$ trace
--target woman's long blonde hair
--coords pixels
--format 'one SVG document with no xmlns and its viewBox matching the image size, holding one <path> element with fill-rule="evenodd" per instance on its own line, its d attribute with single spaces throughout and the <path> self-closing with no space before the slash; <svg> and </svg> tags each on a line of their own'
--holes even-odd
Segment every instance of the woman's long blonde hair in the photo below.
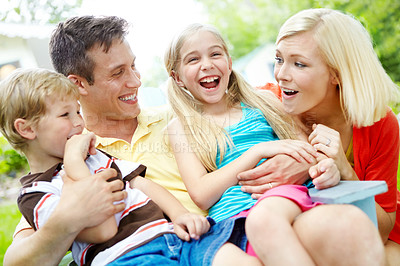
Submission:
<svg viewBox="0 0 400 266">
<path fill-rule="evenodd" d="M 180 88 L 172 76 L 174 72 L 179 72 L 179 68 L 181 63 L 181 56 L 180 51 L 186 40 L 199 31 L 206 31 L 212 33 L 220 41 L 227 56 L 229 57 L 227 46 L 220 33 L 212 26 L 201 24 L 192 24 L 173 40 L 166 52 L 165 57 L 165 65 L 170 77 L 168 81 L 168 95 L 169 101 L 176 115 L 181 122 L 189 142 L 190 147 L 196 154 L 208 171 L 212 171 L 216 169 L 216 156 L 219 148 L 222 159 L 227 147 L 231 142 L 229 137 L 224 129 L 211 121 L 202 116 L 202 104 L 191 96 L 185 88 Z M 238 73 L 233 70 L 230 76 L 227 93 L 228 95 L 228 107 L 232 107 L 241 102 L 248 106 L 260 109 L 263 114 L 279 138 L 283 139 L 288 138 L 295 138 L 292 121 L 288 115 L 284 112 L 278 99 L 271 93 L 255 89 L 246 82 Z"/>
<path fill-rule="evenodd" d="M 388 105 L 392 100 L 397 101 L 398 97 L 398 87 L 387 74 L 380 62 L 373 48 L 371 39 L 367 31 L 358 20 L 339 11 L 323 8 L 318 9 L 310 9 L 301 11 L 287 20 L 281 28 L 276 41 L 278 43 L 285 38 L 304 32 L 312 31 L 315 40 L 324 59 L 328 65 L 333 71 L 337 77 L 339 85 L 341 105 L 346 118 L 354 125 L 359 127 L 371 125 L 385 116 L 388 110 Z"/>
</svg>

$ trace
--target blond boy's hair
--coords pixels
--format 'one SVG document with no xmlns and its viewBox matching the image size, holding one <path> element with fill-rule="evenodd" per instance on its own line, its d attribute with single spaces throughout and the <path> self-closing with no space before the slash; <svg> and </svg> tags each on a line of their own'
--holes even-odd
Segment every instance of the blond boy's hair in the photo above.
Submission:
<svg viewBox="0 0 400 266">
<path fill-rule="evenodd" d="M 186 89 L 179 87 L 176 81 L 172 78 L 173 72 L 178 72 L 180 67 L 181 59 L 180 51 L 186 40 L 195 34 L 200 31 L 206 31 L 211 33 L 220 41 L 225 53 L 228 58 L 229 56 L 227 45 L 218 31 L 213 27 L 209 25 L 199 24 L 191 24 L 179 35 L 171 43 L 165 54 L 164 62 L 169 75 L 168 92 L 169 101 L 175 113 L 183 125 L 187 137 L 190 145 L 202 163 L 208 171 L 212 171 L 216 169 L 216 156 L 219 149 L 222 159 L 227 148 L 227 144 L 231 144 L 231 140 L 224 129 L 212 122 L 202 116 L 202 104 L 187 93 Z M 284 112 L 281 104 L 275 95 L 269 92 L 255 89 L 244 80 L 241 75 L 233 70 L 229 78 L 229 82 L 227 90 L 229 107 L 235 106 L 237 103 L 241 102 L 251 107 L 260 109 L 264 116 L 279 138 L 295 138 L 295 134 L 292 127 L 293 123 L 289 116 Z"/>
<path fill-rule="evenodd" d="M 281 28 L 276 41 L 277 43 L 286 38 L 304 32 L 312 32 L 321 54 L 326 62 L 338 79 L 342 108 L 347 119 L 354 125 L 359 127 L 371 125 L 385 116 L 388 110 L 388 104 L 392 101 L 397 101 L 398 97 L 398 88 L 395 83 L 391 80 L 382 66 L 374 50 L 370 36 L 367 31 L 358 20 L 339 11 L 325 8 L 311 9 L 301 11 L 287 20 Z"/>
<path fill-rule="evenodd" d="M 61 74 L 49 70 L 41 69 L 18 69 L 13 72 L 4 80 L 0 84 L 0 128 L 1 132 L 15 150 L 24 152 L 28 145 L 27 140 L 20 135 L 15 128 L 14 123 L 18 118 L 25 119 L 31 126 L 35 126 L 39 121 L 41 116 L 45 115 L 46 111 L 46 103 L 49 99 L 49 96 L 62 99 L 71 97 L 79 100 L 79 92 L 77 87 L 71 81 Z"/>
</svg>

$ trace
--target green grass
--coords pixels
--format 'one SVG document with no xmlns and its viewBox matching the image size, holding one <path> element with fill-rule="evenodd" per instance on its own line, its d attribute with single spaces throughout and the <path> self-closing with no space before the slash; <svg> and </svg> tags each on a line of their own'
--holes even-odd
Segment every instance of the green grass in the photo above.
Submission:
<svg viewBox="0 0 400 266">
<path fill-rule="evenodd" d="M 0 207 L 0 261 L 0 265 L 4 264 L 3 263 L 3 258 L 6 251 L 8 247 L 12 241 L 12 235 L 20 219 L 21 215 L 19 211 L 16 203 L 8 203 L 6 204 L 1 204 Z"/>
</svg>

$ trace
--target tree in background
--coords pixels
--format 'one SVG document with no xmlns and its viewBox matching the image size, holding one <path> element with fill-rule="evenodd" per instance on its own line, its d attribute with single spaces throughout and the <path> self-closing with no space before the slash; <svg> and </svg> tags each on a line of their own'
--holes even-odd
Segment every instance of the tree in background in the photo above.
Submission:
<svg viewBox="0 0 400 266">
<path fill-rule="evenodd" d="M 1 0 L 0 21 L 20 23 L 30 23 L 47 24 L 45 23 L 55 24 L 69 17 L 76 9 L 82 5 L 82 0 L 71 0 L 67 1 L 63 0 Z"/>
<path fill-rule="evenodd" d="M 340 10 L 351 14 L 361 21 L 370 33 L 374 41 L 376 51 L 384 67 L 394 81 L 400 84 L 400 54 L 399 50 L 400 36 L 400 29 L 399 25 L 400 17 L 400 0 L 394 0 L 280 0 L 196 0 L 202 3 L 209 14 L 209 23 L 215 25 L 229 41 L 233 59 L 236 59 L 250 52 L 259 46 L 269 42 L 274 42 L 277 34 L 281 25 L 292 15 L 303 9 L 325 7 Z"/>
<path fill-rule="evenodd" d="M 82 4 L 82 0 L 71 0 L 67 1 L 61 0 L 1 0 L 0 17 L 0 21 L 16 23 L 35 24 L 55 24 L 67 18 Z M 26 158 L 13 150 L 4 137 L 0 135 L 0 189 L 4 189 L 7 185 L 9 179 L 17 176 L 22 172 L 26 172 L 28 169 L 28 164 Z"/>
</svg>

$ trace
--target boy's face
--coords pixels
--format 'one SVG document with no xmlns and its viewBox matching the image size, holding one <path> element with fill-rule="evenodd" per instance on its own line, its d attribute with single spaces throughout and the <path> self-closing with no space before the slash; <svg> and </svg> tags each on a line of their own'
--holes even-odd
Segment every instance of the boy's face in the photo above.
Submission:
<svg viewBox="0 0 400 266">
<path fill-rule="evenodd" d="M 72 136 L 77 134 L 81 134 L 84 128 L 84 121 L 80 114 L 80 106 L 76 99 L 70 98 L 60 99 L 60 97 L 48 97 L 46 105 L 46 114 L 42 117 L 34 128 L 36 139 L 35 153 L 41 156 L 41 161 L 51 165 L 50 167 L 56 163 L 61 162 L 64 155 L 64 151 L 67 140 Z"/>
</svg>

